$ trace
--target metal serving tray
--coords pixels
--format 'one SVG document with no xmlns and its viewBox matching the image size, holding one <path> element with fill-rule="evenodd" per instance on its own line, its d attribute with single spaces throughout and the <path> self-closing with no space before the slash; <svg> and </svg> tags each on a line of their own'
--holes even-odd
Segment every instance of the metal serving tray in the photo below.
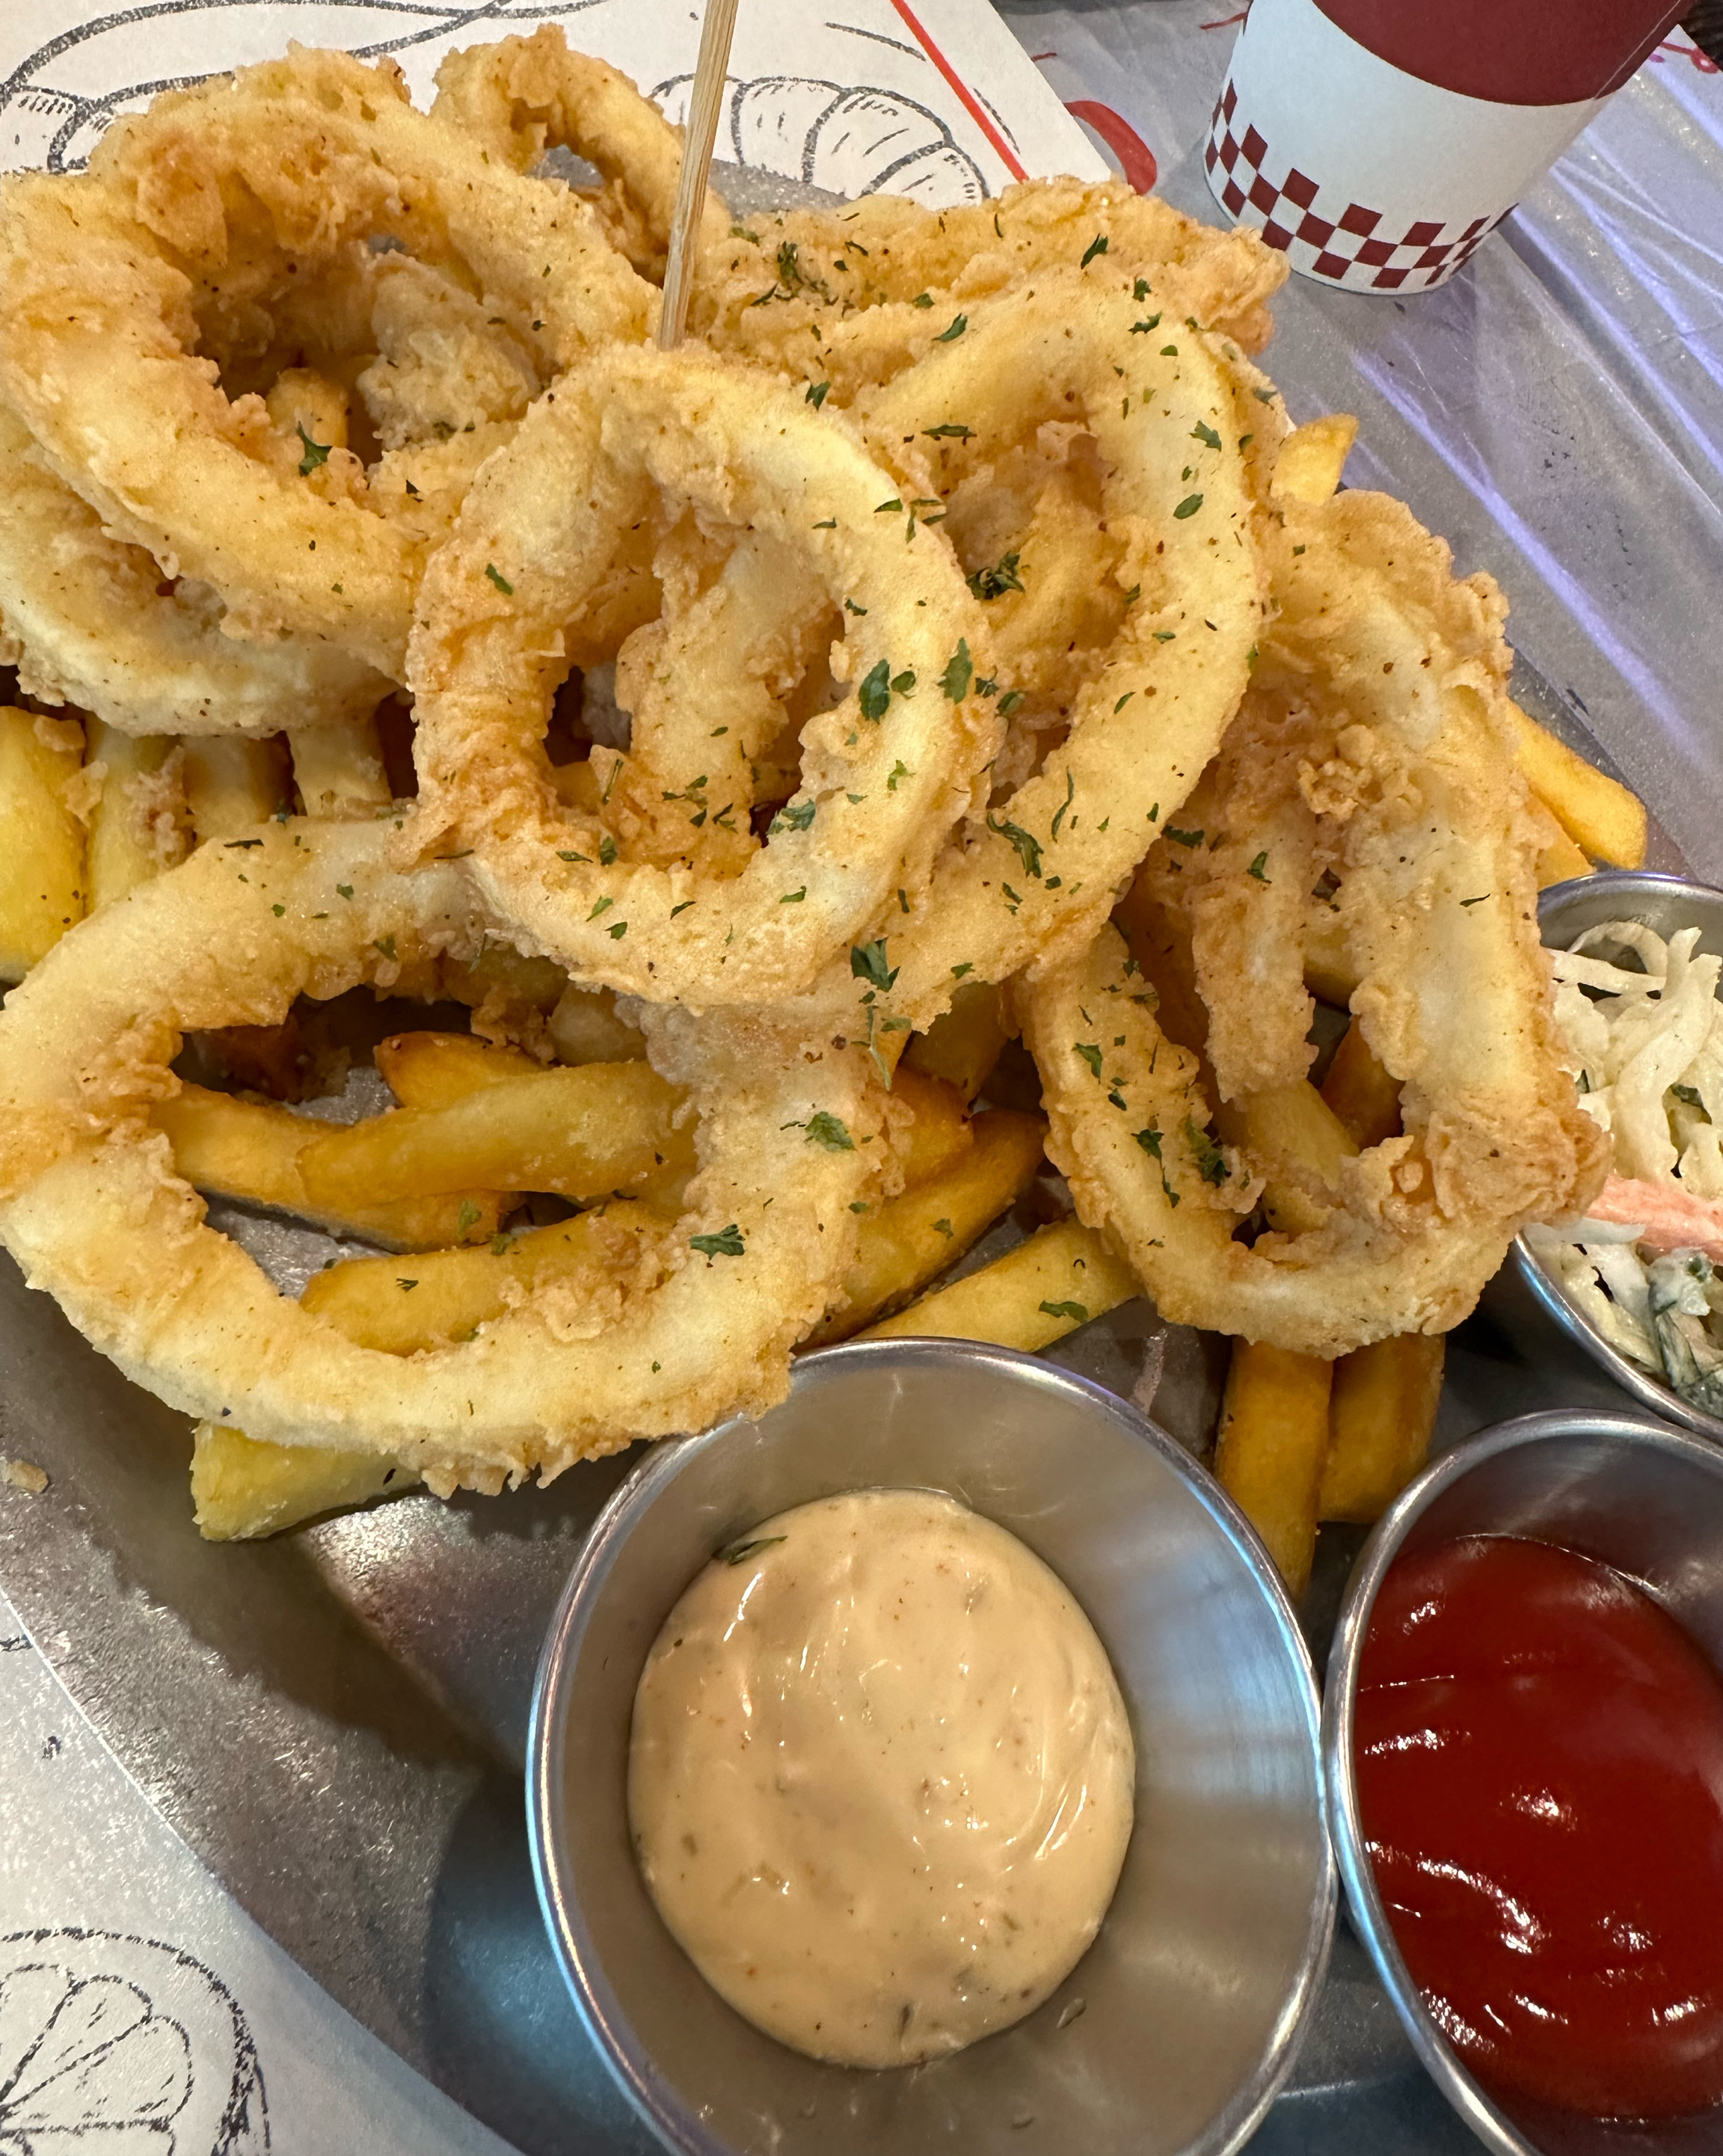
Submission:
<svg viewBox="0 0 1723 2156">
<path fill-rule="evenodd" d="M 51 1479 L 41 1497 L 0 1507 L 0 1582 L 76 1702 L 159 1811 L 255 1919 L 354 2015 L 526 2156 L 617 2156 L 654 2147 L 608 2080 L 565 1994 L 533 1896 L 520 1780 L 532 1676 L 541 1639 L 582 1536 L 630 1463 L 629 1455 L 578 1467 L 549 1490 L 444 1502 L 418 1494 L 255 1544 L 207 1545 L 195 1533 L 187 1492 L 187 1424 L 120 1376 L 0 1255 L 0 1453 L 38 1462 Z M 1251 2143 L 1254 2156 L 1367 2148 L 1374 2156 L 1445 2156 L 1477 2146 L 1428 2081 L 1343 1918 L 1320 2013 L 1287 2088 Z M 1623 1397 L 1559 1332 L 1510 1272 L 1451 1341 L 1438 1445 L 1510 1414 L 1565 1404 L 1620 1407 Z M 1138 1301 L 1062 1342 L 1051 1358 L 1128 1396 L 1160 1321 Z M 1360 1531 L 1324 1529 L 1304 1618 L 1320 1666 Z M 1197 1440 L 1204 1392 L 1198 1335 L 1168 1333 L 1170 1378 L 1156 1410 L 1176 1433 Z M 315 1269 L 331 1246 L 295 1229 L 232 1222 L 283 1281 Z M 1597 762 L 1608 762 L 1563 700 L 1522 663 L 1512 682 L 1517 701 Z M 1656 830 L 1649 865 L 1680 870 L 1678 850 Z M 734 202 L 767 192 L 724 173 Z"/>
</svg>

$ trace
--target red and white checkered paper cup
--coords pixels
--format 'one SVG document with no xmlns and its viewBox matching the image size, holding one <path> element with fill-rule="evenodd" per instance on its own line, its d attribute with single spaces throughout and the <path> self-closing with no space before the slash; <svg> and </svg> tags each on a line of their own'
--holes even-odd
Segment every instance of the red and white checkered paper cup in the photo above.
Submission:
<svg viewBox="0 0 1723 2156">
<path fill-rule="evenodd" d="M 1295 271 L 1346 289 L 1389 293 L 1443 285 L 1645 59 L 1682 13 L 1685 0 L 1254 0 L 1232 56 L 1204 157 L 1211 187 L 1223 208 L 1286 253 Z"/>
</svg>

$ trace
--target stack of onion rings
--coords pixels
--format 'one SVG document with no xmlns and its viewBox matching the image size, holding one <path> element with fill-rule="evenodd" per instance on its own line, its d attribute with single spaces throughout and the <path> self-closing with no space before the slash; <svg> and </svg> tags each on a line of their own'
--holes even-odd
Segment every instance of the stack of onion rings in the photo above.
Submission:
<svg viewBox="0 0 1723 2156">
<path fill-rule="evenodd" d="M 487 466 L 424 584 L 408 671 L 416 701 L 421 813 L 414 843 L 471 848 L 474 877 L 497 910 L 586 979 L 653 998 L 705 1006 L 777 998 L 803 990 L 888 904 L 911 905 L 997 737 L 992 707 L 972 690 L 983 626 L 949 547 L 936 531 L 909 536 L 901 506 L 849 422 L 775 384 L 693 352 L 668 355 L 619 346 L 573 372 L 536 406 L 506 452 Z M 803 785 L 737 875 L 620 859 L 599 814 L 562 808 L 541 746 L 565 665 L 563 634 L 599 588 L 617 540 L 659 503 L 749 540 L 754 562 L 762 538 L 795 557 L 844 632 L 829 661 L 844 695 L 802 728 Z M 703 763 L 669 787 L 689 826 L 723 808 Z"/>
<path fill-rule="evenodd" d="M 650 292 L 607 243 L 584 204 L 525 179 L 407 104 L 396 73 L 336 54 L 301 52 L 195 90 L 164 95 L 142 116 L 117 122 L 81 177 L 14 178 L 0 198 L 0 276 L 8 297 L 0 323 L 0 390 L 28 426 L 51 466 L 121 538 L 147 548 L 167 570 L 210 584 L 254 635 L 286 629 L 327 640 L 398 679 L 425 545 L 408 527 L 367 505 L 363 470 L 349 453 L 308 441 L 300 455 L 249 399 L 231 403 L 200 348 L 200 309 L 225 324 L 293 277 L 328 280 L 349 303 L 377 280 L 367 244 L 384 237 L 407 246 L 433 270 L 454 270 L 484 292 L 484 312 L 536 358 L 540 380 L 595 338 L 644 335 Z"/>
<path fill-rule="evenodd" d="M 570 1332 L 529 1303 L 498 1318 L 470 1342 L 405 1358 L 361 1347 L 276 1290 L 244 1250 L 209 1226 L 146 1111 L 177 1086 L 168 1068 L 187 1029 L 279 1022 L 297 994 L 327 998 L 362 983 L 428 993 L 438 962 L 473 955 L 488 926 L 462 865 L 436 863 L 403 876 L 388 864 L 385 825 L 302 822 L 276 828 L 243 851 L 211 846 L 64 940 L 9 998 L 0 1024 L 0 1235 L 33 1286 L 46 1289 L 102 1352 L 169 1404 L 213 1422 L 238 1419 L 254 1439 L 394 1455 L 441 1490 L 556 1474 L 575 1460 L 770 1404 L 787 1389 L 789 1351 L 836 1296 L 855 1245 L 854 1209 L 869 1195 L 885 1152 L 859 1142 L 880 1129 L 882 1096 L 865 1058 L 852 1050 L 757 1065 L 746 1037 L 671 1013 L 647 1016 L 653 1056 L 700 1111 L 699 1168 L 682 1220 L 641 1247 L 610 1323 Z M 859 1142 L 840 1151 L 808 1142 L 807 1126 L 818 1115 L 839 1117 Z M 701 1256 L 691 1236 L 720 1236 L 724 1255 Z"/>
<path fill-rule="evenodd" d="M 1171 833 L 1153 873 L 1219 885 L 1224 852 L 1254 861 L 1260 914 L 1229 906 L 1196 936 L 1197 991 L 1210 1015 L 1211 1076 L 1200 1054 L 1167 1039 L 1156 1015 L 1156 990 L 1113 927 L 1019 986 L 1019 1006 L 1052 1120 L 1051 1155 L 1067 1173 L 1080 1215 L 1116 1235 L 1166 1317 L 1328 1358 L 1398 1333 L 1445 1331 L 1467 1314 L 1526 1221 L 1583 1208 L 1606 1168 L 1596 1127 L 1578 1110 L 1551 1010 L 1549 965 L 1536 931 L 1537 826 L 1510 752 L 1500 602 L 1486 579 L 1454 582 L 1447 549 L 1387 498 L 1351 492 L 1318 508 L 1289 505 L 1273 552 L 1279 611 L 1229 755 L 1202 797 L 1203 824 Z M 1215 1100 L 1301 1077 L 1310 1059 L 1300 931 L 1310 889 L 1326 874 L 1358 983 L 1350 1007 L 1375 1055 L 1402 1086 L 1403 1131 L 1344 1163 L 1336 1204 L 1318 1228 L 1238 1240 L 1260 1179 L 1258 1163 L 1210 1136 Z M 1186 903 L 1193 923 L 1206 914 L 1201 888 Z"/>
</svg>

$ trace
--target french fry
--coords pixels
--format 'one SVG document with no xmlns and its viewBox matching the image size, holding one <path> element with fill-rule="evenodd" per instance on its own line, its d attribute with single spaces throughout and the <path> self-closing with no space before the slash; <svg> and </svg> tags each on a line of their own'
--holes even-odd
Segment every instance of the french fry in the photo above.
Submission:
<svg viewBox="0 0 1723 2156">
<path fill-rule="evenodd" d="M 70 790 L 81 777 L 84 739 L 75 722 L 43 719 L 20 709 L 0 709 L 0 828 L 6 838 L 0 852 L 0 982 L 18 982 L 87 911 L 86 844 L 84 827 L 70 805 Z"/>
<path fill-rule="evenodd" d="M 629 1255 L 625 1231 L 650 1219 L 644 1208 L 621 1200 L 550 1226 L 495 1238 L 490 1246 L 432 1251 L 406 1260 L 382 1258 L 347 1260 L 313 1276 L 300 1297 L 302 1308 L 333 1325 L 356 1344 L 400 1355 L 467 1339 L 480 1326 L 554 1281 L 597 1289 L 612 1277 L 617 1254 Z"/>
<path fill-rule="evenodd" d="M 264 1537 L 330 1511 L 352 1507 L 382 1496 L 398 1494 L 419 1484 L 418 1472 L 383 1455 L 308 1446 L 283 1446 L 253 1440 L 238 1430 L 203 1421 L 195 1429 L 191 1483 L 196 1524 L 206 1541 Z"/>
<path fill-rule="evenodd" d="M 96 719 L 88 721 L 90 763 L 102 767 L 101 788 L 90 810 L 90 911 L 156 877 L 186 857 L 185 803 L 180 787 L 178 765 L 168 767 L 179 745 L 171 734 L 125 734 Z"/>
<path fill-rule="evenodd" d="M 559 1060 L 567 1065 L 646 1060 L 644 1035 L 617 1015 L 615 994 L 608 989 L 586 989 L 570 986 L 562 993 L 547 1020 L 548 1037 Z"/>
<path fill-rule="evenodd" d="M 432 1196 L 414 1195 L 393 1203 L 363 1202 L 350 1206 L 315 1204 L 306 1194 L 299 1168 L 305 1150 L 326 1132 L 330 1127 L 272 1103 L 249 1101 L 185 1084 L 178 1094 L 154 1106 L 153 1120 L 170 1139 L 178 1173 L 200 1191 L 292 1214 L 333 1232 L 402 1251 L 430 1250 L 495 1235 L 504 1209 L 497 1193 L 473 1189 Z"/>
<path fill-rule="evenodd" d="M 378 1044 L 374 1051 L 375 1066 L 403 1106 L 414 1109 L 438 1110 L 500 1081 L 537 1073 L 546 1067 L 522 1050 L 490 1044 L 473 1035 L 426 1029 L 394 1035 Z"/>
<path fill-rule="evenodd" d="M 1306 988 L 1317 998 L 1342 1011 L 1347 1010 L 1361 978 L 1348 951 L 1339 912 L 1331 906 L 1315 905 L 1307 911 L 1304 955 L 1304 975 Z"/>
<path fill-rule="evenodd" d="M 1516 759 L 1532 791 L 1589 859 L 1619 867 L 1637 868 L 1644 865 L 1647 839 L 1647 816 L 1644 804 L 1628 789 L 1600 771 L 1511 703 L 1509 709 L 1516 738 Z"/>
<path fill-rule="evenodd" d="M 1320 1096 L 1361 1152 L 1401 1132 L 1400 1086 L 1371 1050 L 1359 1020 L 1354 1019 L 1339 1042 L 1320 1089 Z"/>
<path fill-rule="evenodd" d="M 904 1054 L 903 1067 L 954 1085 L 966 1101 L 972 1101 L 982 1090 L 1011 1034 L 1004 989 L 992 983 L 965 981 L 956 988 L 951 1009 L 924 1034 L 913 1035 Z"/>
<path fill-rule="evenodd" d="M 497 1081 L 438 1109 L 404 1108 L 342 1128 L 326 1129 L 298 1158 L 305 1190 L 314 1208 L 339 1211 L 402 1199 L 479 1189 L 553 1193 L 578 1202 L 608 1195 L 664 1168 L 693 1163 L 692 1132 L 672 1127 L 680 1092 L 644 1063 L 543 1069 Z"/>
<path fill-rule="evenodd" d="M 386 772 L 380 737 L 373 721 L 359 723 L 292 731 L 288 737 L 295 780 L 307 817 L 328 817 L 354 807 L 388 805 L 393 797 Z"/>
<path fill-rule="evenodd" d="M 182 741 L 182 784 L 196 844 L 228 841 L 242 836 L 279 812 L 286 801 L 286 772 L 277 742 L 220 736 L 187 737 Z"/>
<path fill-rule="evenodd" d="M 892 1139 L 893 1152 L 903 1170 L 905 1189 L 914 1189 L 951 1168 L 972 1147 L 972 1132 L 963 1096 L 954 1085 L 901 1065 L 894 1077 L 893 1098 L 911 1109 L 914 1121 L 898 1126 Z"/>
<path fill-rule="evenodd" d="M 1358 420 L 1351 415 L 1337 414 L 1318 418 L 1295 429 L 1282 444 L 1270 488 L 1271 498 L 1318 505 L 1330 499 L 1339 487 L 1346 460 L 1358 433 Z"/>
<path fill-rule="evenodd" d="M 1320 1358 L 1241 1340 L 1234 1342 L 1224 1394 L 1214 1471 L 1261 1536 L 1295 1600 L 1308 1584 L 1315 1543 L 1318 1496 L 1328 1444 L 1333 1364 Z"/>
<path fill-rule="evenodd" d="M 1014 1250 L 961 1280 L 926 1295 L 895 1315 L 865 1329 L 860 1337 L 941 1337 L 981 1341 L 1035 1353 L 1141 1292 L 1135 1276 L 1098 1234 L 1072 1217 L 1043 1227 Z"/>
<path fill-rule="evenodd" d="M 1291 1235 L 1319 1228 L 1331 1210 L 1333 1200 L 1322 1196 L 1324 1191 L 1337 1194 L 1342 1163 L 1357 1155 L 1359 1146 L 1322 1096 L 1305 1080 L 1287 1086 L 1266 1090 L 1222 1106 L 1215 1115 L 1216 1129 L 1230 1142 L 1248 1147 L 1267 1179 L 1262 1202 L 1271 1227 Z"/>
<path fill-rule="evenodd" d="M 972 1119 L 971 1147 L 950 1169 L 863 1215 L 858 1256 L 844 1283 L 848 1300 L 811 1337 L 816 1345 L 844 1338 L 910 1297 L 964 1253 L 1033 1179 L 1042 1158 L 1046 1126 L 1041 1118 L 1006 1110 L 989 1110 Z"/>
<path fill-rule="evenodd" d="M 1322 1471 L 1317 1506 L 1320 1519 L 1373 1523 L 1423 1466 L 1434 1428 L 1444 1365 L 1445 1337 L 1414 1334 L 1383 1340 L 1347 1354 L 1334 1366 L 1330 1444 Z"/>
</svg>

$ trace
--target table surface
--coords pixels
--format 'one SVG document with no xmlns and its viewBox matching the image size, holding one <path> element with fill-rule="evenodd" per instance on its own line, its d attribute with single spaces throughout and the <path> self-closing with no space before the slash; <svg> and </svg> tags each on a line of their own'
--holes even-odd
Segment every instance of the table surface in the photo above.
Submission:
<svg viewBox="0 0 1723 2156">
<path fill-rule="evenodd" d="M 1269 364 L 1296 420 L 1335 408 L 1358 413 L 1363 428 L 1348 478 L 1392 489 L 1454 545 L 1460 570 L 1488 567 L 1512 596 L 1514 641 L 1573 706 L 1697 872 L 1723 881 L 1723 696 L 1707 636 L 1723 586 L 1723 78 L 1679 42 L 1649 64 L 1451 286 L 1397 300 L 1345 295 L 1294 281 L 1280 300 Z M 213 2145 L 224 2156 L 317 2156 L 355 2149 L 459 2156 L 505 2148 L 335 2005 L 207 1875 L 98 1741 L 0 1597 L 0 2128 L 56 2123 L 50 2092 L 33 2120 L 8 2049 L 6 2002 L 22 1968 L 89 2006 L 104 1982 L 177 2075 L 226 2118 Z M 1167 198 L 1213 222 L 1197 152 L 1237 20 L 1222 0 L 1138 0 L 1088 6 L 1013 0 L 1001 12 L 1063 98 L 1102 101 L 1128 120 L 1156 154 Z M 116 2151 L 167 2146 L 147 2123 L 135 2076 L 86 2098 Z M 0 1488 L 0 1504 L 28 1506 L 26 1493 Z"/>
</svg>

